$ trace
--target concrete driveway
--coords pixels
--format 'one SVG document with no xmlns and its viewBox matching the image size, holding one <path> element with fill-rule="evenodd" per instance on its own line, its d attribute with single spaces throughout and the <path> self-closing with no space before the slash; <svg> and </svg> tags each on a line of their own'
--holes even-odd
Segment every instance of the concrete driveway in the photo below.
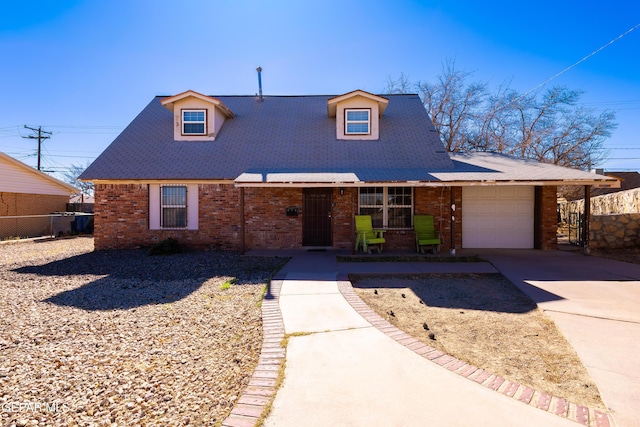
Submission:
<svg viewBox="0 0 640 427">
<path fill-rule="evenodd" d="M 504 275 L 532 298 L 556 324 L 577 352 L 598 387 L 618 426 L 623 427 L 640 426 L 640 265 L 619 262 L 598 257 L 560 251 L 505 250 L 483 250 L 472 252 L 489 261 Z"/>
</svg>

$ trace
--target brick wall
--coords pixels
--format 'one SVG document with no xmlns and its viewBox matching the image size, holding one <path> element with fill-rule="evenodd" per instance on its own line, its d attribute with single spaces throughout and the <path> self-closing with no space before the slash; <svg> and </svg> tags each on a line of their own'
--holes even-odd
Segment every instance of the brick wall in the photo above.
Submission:
<svg viewBox="0 0 640 427">
<path fill-rule="evenodd" d="M 69 196 L 16 193 L 0 192 L 0 216 L 36 215 L 49 214 L 55 212 L 64 212 L 67 204 L 69 200 Z"/>
<path fill-rule="evenodd" d="M 174 238 L 190 247 L 229 250 L 240 250 L 242 233 L 241 224 L 241 189 L 229 185 L 199 184 L 199 230 L 149 230 L 149 205 L 148 186 L 144 184 L 97 184 L 95 190 L 95 245 L 97 249 L 131 248 L 151 245 L 169 237 Z M 244 188 L 245 249 L 282 249 L 302 247 L 303 207 L 303 188 Z M 414 193 L 415 214 L 433 214 L 442 237 L 441 251 L 447 251 L 451 248 L 450 188 L 415 188 Z M 357 210 L 357 188 L 346 188 L 341 196 L 339 187 L 332 191 L 332 229 L 333 248 L 350 249 L 354 243 L 354 231 L 353 218 Z M 390 230 L 385 235 L 388 249 L 413 250 L 415 244 L 413 230 Z M 457 209 L 454 236 L 456 248 L 461 247 L 461 188 L 453 188 Z M 286 208 L 290 206 L 298 206 L 299 216 L 286 216 Z"/>
<path fill-rule="evenodd" d="M 64 212 L 70 196 L 60 195 L 47 195 L 18 193 L 0 192 L 0 239 L 4 239 L 14 237 L 32 237 L 48 235 L 51 233 L 51 223 L 49 218 L 7 218 L 3 219 L 2 216 L 46 215 L 55 212 Z"/>
<path fill-rule="evenodd" d="M 125 185 L 107 184 L 96 184 L 94 190 L 95 201 L 94 234 L 95 249 L 114 249 L 131 248 L 141 245 L 150 238 L 148 230 L 148 186 L 144 184 L 129 184 Z"/>
<path fill-rule="evenodd" d="M 415 200 L 414 213 L 417 215 L 433 215 L 435 227 L 440 233 L 441 243 L 441 251 L 447 252 L 452 248 L 451 221 L 451 193 L 453 190 L 454 202 L 456 206 L 453 239 L 454 243 L 453 247 L 457 249 L 461 248 L 462 244 L 462 189 L 459 187 L 421 187 L 415 189 Z M 413 232 L 409 232 L 411 243 L 415 244 L 413 239 L 415 239 Z"/>
<path fill-rule="evenodd" d="M 273 249 L 300 248 L 302 243 L 302 188 L 245 188 L 245 235 L 246 249 Z M 299 216 L 286 216 L 286 208 L 290 206 L 297 206 L 299 210 Z"/>
<path fill-rule="evenodd" d="M 536 208 L 540 217 L 537 226 L 536 234 L 537 236 L 536 249 L 549 250 L 557 249 L 557 227 L 558 223 L 557 210 L 557 186 L 543 186 L 537 188 L 536 192 L 540 192 L 540 196 L 535 198 L 539 204 Z"/>
<path fill-rule="evenodd" d="M 440 250 L 445 253 L 449 251 L 451 247 L 451 213 L 450 209 L 451 195 L 451 187 L 442 188 L 428 187 L 416 187 L 414 190 L 414 214 L 419 215 L 433 215 L 436 229 L 440 233 L 442 244 Z M 413 230 L 387 230 L 384 235 L 386 241 L 385 248 L 389 250 L 394 250 L 411 251 L 415 250 L 415 235 Z M 460 248 L 462 239 L 461 228 L 461 201 L 462 195 L 461 188 L 457 187 L 453 188 L 457 212 L 454 233 L 455 247 Z M 353 189 L 354 193 L 353 203 L 354 209 L 354 213 L 357 212 L 357 189 Z"/>
<path fill-rule="evenodd" d="M 144 184 L 98 184 L 95 188 L 95 227 L 94 236 L 96 249 L 114 249 L 133 248 L 141 246 L 149 246 L 170 237 L 189 247 L 207 249 L 240 250 L 240 190 L 230 185 L 219 185 L 215 184 L 199 185 L 199 230 L 149 230 L 149 203 L 148 186 Z"/>
<path fill-rule="evenodd" d="M 186 241 L 192 246 L 224 250 L 241 250 L 241 213 L 240 198 L 241 190 L 230 185 L 212 184 L 201 184 L 198 189 L 199 197 L 199 230 L 190 230 L 185 235 Z"/>
<path fill-rule="evenodd" d="M 344 194 L 340 196 L 340 190 L 336 187 L 333 191 L 333 201 L 334 205 L 332 214 L 333 238 L 333 247 L 343 249 L 351 249 L 355 244 L 355 231 L 354 216 L 357 212 L 358 192 L 358 188 L 344 188 Z"/>
</svg>

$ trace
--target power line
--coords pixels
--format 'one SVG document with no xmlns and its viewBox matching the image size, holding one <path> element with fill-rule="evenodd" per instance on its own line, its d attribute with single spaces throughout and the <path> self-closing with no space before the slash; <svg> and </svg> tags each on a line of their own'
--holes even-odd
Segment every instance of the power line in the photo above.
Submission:
<svg viewBox="0 0 640 427">
<path fill-rule="evenodd" d="M 631 32 L 640 27 L 640 23 L 625 32 L 589 54 L 578 61 L 549 78 L 528 91 L 519 97 L 518 100 L 525 97 L 531 93 L 537 90 L 556 78 L 580 64 L 601 51 L 614 43 Z"/>
<path fill-rule="evenodd" d="M 29 127 L 26 125 L 24 125 L 24 128 L 29 129 L 35 132 L 37 132 L 37 136 L 33 135 L 29 135 L 22 138 L 34 139 L 38 139 L 38 149 L 37 170 L 40 171 L 41 169 L 41 147 L 42 141 L 51 137 L 52 133 L 46 131 L 42 131 L 41 126 L 37 129 Z"/>
</svg>

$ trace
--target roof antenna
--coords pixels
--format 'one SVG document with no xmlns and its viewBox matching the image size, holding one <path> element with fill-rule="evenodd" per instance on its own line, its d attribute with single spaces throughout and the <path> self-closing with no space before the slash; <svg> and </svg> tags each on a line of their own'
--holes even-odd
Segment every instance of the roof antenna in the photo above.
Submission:
<svg viewBox="0 0 640 427">
<path fill-rule="evenodd" d="M 262 86 L 261 75 L 262 69 L 259 65 L 256 70 L 258 73 L 259 94 L 259 99 L 261 103 L 263 100 L 262 90 Z"/>
</svg>

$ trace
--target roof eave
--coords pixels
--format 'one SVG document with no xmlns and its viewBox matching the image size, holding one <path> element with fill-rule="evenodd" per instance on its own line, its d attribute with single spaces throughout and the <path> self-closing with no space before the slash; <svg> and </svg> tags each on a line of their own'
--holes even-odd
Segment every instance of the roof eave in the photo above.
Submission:
<svg viewBox="0 0 640 427">
<path fill-rule="evenodd" d="M 345 100 L 353 97 L 360 96 L 369 99 L 378 103 L 379 113 L 380 117 L 383 114 L 389 102 L 389 99 L 381 96 L 372 94 L 368 92 L 359 89 L 345 94 L 333 97 L 328 99 L 327 104 L 327 108 L 329 117 L 335 117 L 337 112 L 337 104 Z"/>
<path fill-rule="evenodd" d="M 211 96 L 204 95 L 198 92 L 192 90 L 188 90 L 179 94 L 165 98 L 160 101 L 161 105 L 173 112 L 174 107 L 175 103 L 185 98 L 192 97 L 214 105 L 217 108 L 228 118 L 233 118 L 235 115 L 223 102 L 218 99 Z"/>
</svg>

